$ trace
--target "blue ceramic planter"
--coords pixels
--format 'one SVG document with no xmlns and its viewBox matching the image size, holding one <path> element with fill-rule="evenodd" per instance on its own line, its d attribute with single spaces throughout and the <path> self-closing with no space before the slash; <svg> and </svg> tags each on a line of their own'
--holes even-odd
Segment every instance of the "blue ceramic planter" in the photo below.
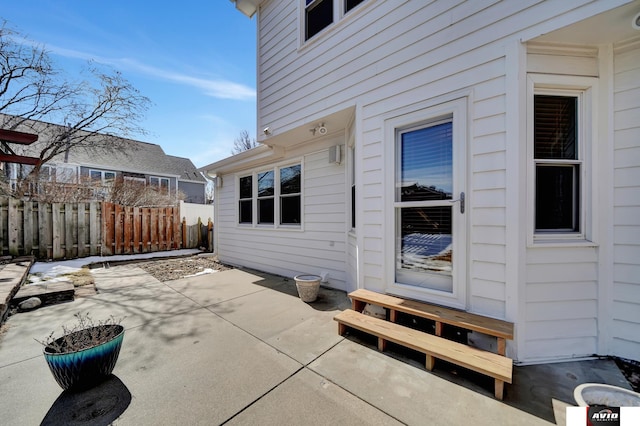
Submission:
<svg viewBox="0 0 640 426">
<path fill-rule="evenodd" d="M 99 327 L 115 328 L 112 339 L 106 342 L 79 351 L 66 353 L 53 353 L 48 345 L 44 350 L 44 357 L 57 383 L 65 390 L 74 389 L 86 389 L 99 383 L 107 377 L 113 370 L 118 358 L 124 335 L 124 327 L 120 325 L 103 325 Z M 82 330 L 71 334 L 87 332 Z M 61 342 L 63 337 L 55 340 Z"/>
</svg>

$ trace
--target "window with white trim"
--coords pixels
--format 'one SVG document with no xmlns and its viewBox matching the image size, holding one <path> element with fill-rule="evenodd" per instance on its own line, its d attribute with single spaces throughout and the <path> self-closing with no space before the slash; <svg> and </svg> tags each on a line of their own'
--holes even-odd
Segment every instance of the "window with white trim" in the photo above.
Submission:
<svg viewBox="0 0 640 426">
<path fill-rule="evenodd" d="M 95 170 L 91 169 L 89 173 L 90 173 L 90 178 L 93 180 L 102 182 L 102 184 L 110 184 L 114 182 L 116 178 L 116 172 L 114 171 Z"/>
<path fill-rule="evenodd" d="M 244 224 L 266 226 L 301 226 L 302 212 L 301 204 L 302 200 L 302 172 L 301 163 L 262 171 L 249 175 L 238 177 L 238 224 Z"/>
<path fill-rule="evenodd" d="M 280 225 L 299 225 L 301 222 L 301 164 L 285 167 L 280 169 Z"/>
<path fill-rule="evenodd" d="M 535 175 L 535 233 L 570 233 L 582 231 L 581 216 L 581 201 L 582 195 L 581 172 L 583 165 L 579 140 L 578 123 L 579 97 L 570 95 L 542 94 L 534 94 L 534 134 L 533 143 Z"/>
<path fill-rule="evenodd" d="M 244 176 L 239 178 L 239 224 L 253 224 L 253 210 L 252 206 L 253 202 L 253 176 L 249 175 L 250 176 Z"/>
<path fill-rule="evenodd" d="M 257 174 L 257 183 L 258 187 L 257 196 L 258 224 L 274 224 L 274 204 L 275 194 L 274 179 L 275 171 L 271 170 Z"/>
<path fill-rule="evenodd" d="M 597 169 L 592 162 L 594 145 L 592 138 L 598 132 L 594 101 L 598 95 L 598 80 L 590 77 L 529 74 L 528 79 L 528 175 L 528 205 L 529 243 L 557 243 L 592 242 L 595 237 L 593 223 L 594 196 Z"/>
<path fill-rule="evenodd" d="M 308 40 L 333 23 L 333 0 L 305 0 L 305 40 Z"/>
<path fill-rule="evenodd" d="M 351 200 L 350 198 L 351 203 L 350 207 L 351 209 L 351 228 L 354 229 L 356 228 L 356 185 L 355 162 L 355 145 L 349 149 L 349 152 L 350 182 L 351 192 L 350 191 Z"/>
<path fill-rule="evenodd" d="M 68 166 L 54 165 L 43 165 L 40 171 L 40 179 L 43 181 L 56 182 L 69 183 L 75 181 L 76 171 L 75 167 Z"/>
<path fill-rule="evenodd" d="M 365 1 L 363 0 L 304 0 L 304 40 L 306 41 L 312 38 L 323 30 L 331 25 L 340 17 L 348 13 Z"/>
<path fill-rule="evenodd" d="M 149 184 L 151 187 L 155 187 L 156 190 L 162 194 L 169 194 L 170 188 L 170 182 L 169 178 L 164 177 L 150 176 L 149 179 Z"/>
</svg>

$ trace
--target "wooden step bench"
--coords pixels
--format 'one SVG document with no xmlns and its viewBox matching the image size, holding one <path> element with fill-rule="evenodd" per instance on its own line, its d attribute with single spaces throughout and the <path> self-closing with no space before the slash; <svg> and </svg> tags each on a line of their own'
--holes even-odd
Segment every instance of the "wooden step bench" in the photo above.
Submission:
<svg viewBox="0 0 640 426">
<path fill-rule="evenodd" d="M 401 298 L 364 289 L 357 289 L 348 295 L 352 300 L 353 311 L 362 312 L 367 303 L 384 307 L 390 310 L 390 321 L 396 322 L 397 311 L 435 321 L 435 332 L 437 336 L 442 336 L 442 324 L 447 324 L 486 334 L 497 338 L 497 352 L 501 355 L 506 355 L 506 339 L 512 340 L 514 332 L 513 323 L 444 307 Z"/>
<path fill-rule="evenodd" d="M 340 335 L 344 335 L 347 327 L 351 327 L 378 337 L 378 349 L 384 352 L 387 340 L 426 354 L 426 360 L 425 365 L 427 370 L 433 370 L 435 358 L 444 360 L 491 377 L 495 379 L 495 397 L 502 401 L 505 382 L 512 383 L 512 359 L 503 356 L 472 347 L 377 318 L 348 309 L 333 317 L 338 322 Z"/>
</svg>

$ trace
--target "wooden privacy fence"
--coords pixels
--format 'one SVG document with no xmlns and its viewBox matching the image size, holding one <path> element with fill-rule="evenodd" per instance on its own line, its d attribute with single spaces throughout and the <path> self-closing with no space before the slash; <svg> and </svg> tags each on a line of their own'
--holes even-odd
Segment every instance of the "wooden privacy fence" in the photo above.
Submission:
<svg viewBox="0 0 640 426">
<path fill-rule="evenodd" d="M 144 208 L 136 207 L 128 207 L 105 202 L 102 206 L 103 240 L 104 255 L 142 253 L 171 250 L 182 248 L 182 236 L 180 226 L 179 212 L 177 207 Z"/>
<path fill-rule="evenodd" d="M 211 247 L 213 227 L 211 222 L 205 227 L 198 223 L 200 232 L 196 232 L 180 220 L 178 207 L 156 207 L 152 208 L 123 206 L 104 202 L 70 203 L 40 203 L 36 201 L 24 201 L 0 196 L 0 254 L 14 256 L 32 254 L 41 259 L 68 259 L 99 255 L 146 253 L 186 248 Z"/>
</svg>

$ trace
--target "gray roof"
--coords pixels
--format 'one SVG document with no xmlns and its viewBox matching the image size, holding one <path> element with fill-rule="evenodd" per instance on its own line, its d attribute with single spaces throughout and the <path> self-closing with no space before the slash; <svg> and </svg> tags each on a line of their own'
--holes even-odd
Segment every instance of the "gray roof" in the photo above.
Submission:
<svg viewBox="0 0 640 426">
<path fill-rule="evenodd" d="M 202 182 L 206 181 L 189 158 L 167 155 L 160 146 L 155 144 L 107 135 L 98 134 L 94 136 L 99 143 L 93 146 L 89 145 L 77 146 L 69 149 L 68 153 L 60 153 L 49 162 L 57 164 L 67 163 L 116 171 L 132 172 L 150 175 L 171 176 L 179 176 L 179 180 L 185 180 Z M 11 146 L 18 154 L 37 157 L 47 143 L 46 131 L 39 134 L 39 140 L 31 145 L 17 146 Z M 32 126 L 31 132 L 38 126 Z"/>
</svg>

